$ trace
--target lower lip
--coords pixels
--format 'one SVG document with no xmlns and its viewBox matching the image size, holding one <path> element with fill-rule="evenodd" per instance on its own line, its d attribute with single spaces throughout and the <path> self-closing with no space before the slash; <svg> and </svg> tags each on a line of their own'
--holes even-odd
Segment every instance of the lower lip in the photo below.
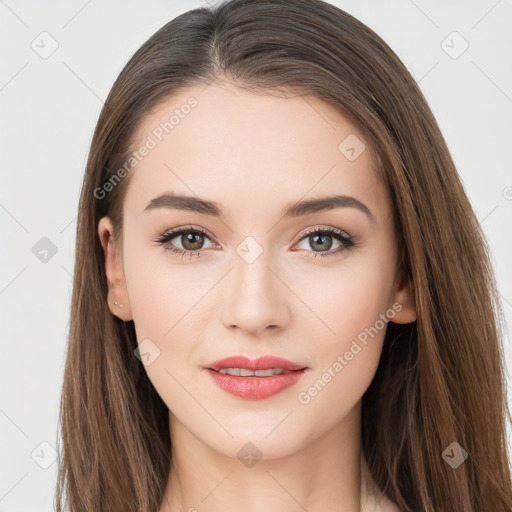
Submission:
<svg viewBox="0 0 512 512">
<path fill-rule="evenodd" d="M 274 395 L 298 382 L 301 377 L 305 373 L 306 369 L 298 370 L 283 374 L 265 377 L 245 377 L 222 374 L 211 369 L 206 369 L 215 383 L 222 389 L 236 396 L 248 399 L 263 399 Z"/>
</svg>

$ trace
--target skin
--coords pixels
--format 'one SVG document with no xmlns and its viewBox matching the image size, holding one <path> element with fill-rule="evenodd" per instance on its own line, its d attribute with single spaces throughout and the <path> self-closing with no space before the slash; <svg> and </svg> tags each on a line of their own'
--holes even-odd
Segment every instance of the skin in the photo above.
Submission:
<svg viewBox="0 0 512 512">
<path fill-rule="evenodd" d="M 393 322 L 408 323 L 416 319 L 411 289 L 397 263 L 391 200 L 385 187 L 370 166 L 374 165 L 369 146 L 352 162 L 338 150 L 339 143 L 352 133 L 364 142 L 364 138 L 343 116 L 315 96 L 279 98 L 246 91 L 226 82 L 218 82 L 205 87 L 191 87 L 170 98 L 140 123 L 136 139 L 142 141 L 192 95 L 199 103 L 134 169 L 124 203 L 123 247 L 116 247 L 112 240 L 113 228 L 107 216 L 99 222 L 98 233 L 104 248 L 111 312 L 126 322 L 133 319 L 139 343 L 148 337 L 161 353 L 145 370 L 168 408 L 173 455 L 166 492 L 159 512 L 192 511 L 336 511 L 353 512 L 360 511 L 361 401 L 377 370 L 386 328 L 382 328 L 330 381 L 306 405 L 298 400 L 299 393 L 309 390 L 360 335 L 397 302 Z M 218 388 L 203 368 L 211 361 L 238 354 L 254 357 L 276 355 L 310 368 L 297 384 L 269 398 L 254 401 L 236 397 Z M 374 222 L 358 209 L 346 207 L 285 220 L 280 211 L 290 203 L 342 193 L 357 198 L 372 211 Z M 226 218 L 164 208 L 143 212 L 150 200 L 167 190 L 220 202 Z M 192 225 L 212 235 L 204 238 L 200 257 L 182 258 L 167 251 L 153 240 L 170 229 Z M 334 237 L 313 246 L 303 234 L 312 228 L 337 228 L 351 235 L 357 245 L 326 258 L 312 258 L 332 241 L 331 254 L 342 245 Z M 235 250 L 247 236 L 253 236 L 264 252 L 249 264 Z M 250 441 L 260 452 L 260 459 L 250 467 L 236 454 Z M 181 234 L 165 245 L 191 248 Z"/>
</svg>

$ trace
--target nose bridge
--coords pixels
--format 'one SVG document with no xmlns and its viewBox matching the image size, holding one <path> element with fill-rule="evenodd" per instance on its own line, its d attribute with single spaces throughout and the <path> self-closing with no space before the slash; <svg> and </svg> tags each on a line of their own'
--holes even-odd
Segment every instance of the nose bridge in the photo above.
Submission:
<svg viewBox="0 0 512 512">
<path fill-rule="evenodd" d="M 260 295 L 269 293 L 269 288 L 273 287 L 272 278 L 275 278 L 268 268 L 272 265 L 269 250 L 259 250 L 249 242 L 241 244 L 237 249 L 234 258 L 234 267 L 233 278 L 235 282 L 238 298 L 245 294 L 256 298 Z"/>
<path fill-rule="evenodd" d="M 274 273 L 275 262 L 273 262 L 272 251 L 261 242 L 249 235 L 237 246 L 233 255 L 233 269 L 229 286 L 229 293 L 224 312 L 224 322 L 226 326 L 235 325 L 244 330 L 253 330 L 263 329 L 269 325 L 282 326 L 287 320 L 288 307 L 282 284 Z"/>
</svg>

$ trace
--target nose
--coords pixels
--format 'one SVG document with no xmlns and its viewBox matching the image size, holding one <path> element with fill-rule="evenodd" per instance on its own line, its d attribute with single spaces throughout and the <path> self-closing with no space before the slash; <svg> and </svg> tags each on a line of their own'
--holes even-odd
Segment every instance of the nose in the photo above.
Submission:
<svg viewBox="0 0 512 512">
<path fill-rule="evenodd" d="M 224 298 L 221 321 L 230 330 L 238 329 L 247 334 L 258 335 L 271 330 L 277 332 L 286 327 L 290 318 L 290 298 L 292 294 L 271 262 L 264 251 L 255 261 L 249 263 L 237 255 L 233 257 L 234 267 L 226 278 L 221 292 Z"/>
</svg>

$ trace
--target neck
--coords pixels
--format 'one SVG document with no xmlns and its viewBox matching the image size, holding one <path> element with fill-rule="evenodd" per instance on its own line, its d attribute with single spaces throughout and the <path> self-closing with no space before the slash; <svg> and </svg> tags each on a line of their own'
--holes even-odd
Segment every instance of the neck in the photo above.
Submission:
<svg viewBox="0 0 512 512">
<path fill-rule="evenodd" d="M 267 439 L 259 444 L 266 442 L 265 454 L 258 450 L 258 441 L 253 443 L 241 442 L 231 439 L 226 446 L 233 447 L 233 456 L 214 449 L 196 436 L 170 412 L 170 430 L 172 450 L 172 458 L 167 485 L 159 512 L 211 512 L 220 510 L 231 512 L 243 510 L 247 512 L 308 511 L 361 512 L 361 414 L 360 402 L 343 418 L 342 423 L 335 425 L 320 437 L 301 440 L 299 450 L 273 458 Z"/>
</svg>

